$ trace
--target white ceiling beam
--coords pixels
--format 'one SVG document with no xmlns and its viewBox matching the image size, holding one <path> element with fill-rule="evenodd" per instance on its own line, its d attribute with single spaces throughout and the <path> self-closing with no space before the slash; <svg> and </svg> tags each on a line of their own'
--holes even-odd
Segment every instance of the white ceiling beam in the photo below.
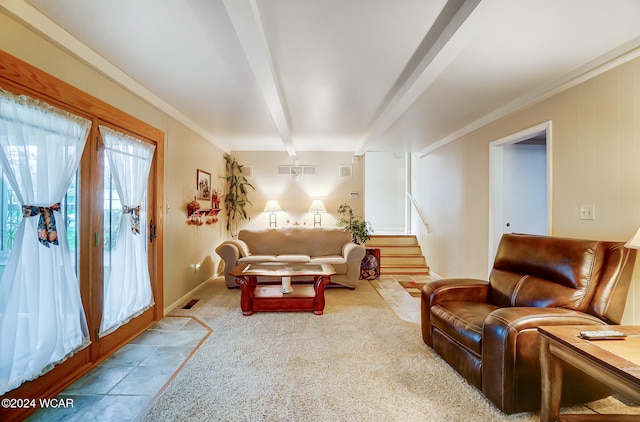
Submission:
<svg viewBox="0 0 640 422">
<path fill-rule="evenodd" d="M 291 156 L 295 156 L 296 152 L 293 144 L 286 103 L 275 69 L 272 56 L 257 5 L 256 0 L 223 0 L 224 5 L 263 95 L 276 127 L 287 152 Z"/>
<path fill-rule="evenodd" d="M 411 105 L 440 74 L 466 44 L 467 37 L 458 36 L 458 41 L 452 45 L 451 40 L 457 35 L 462 25 L 480 2 L 480 0 L 448 0 L 441 12 L 400 74 L 398 78 L 385 97 L 379 108 L 374 121 L 368 133 L 358 146 L 355 152 L 356 156 L 366 153 L 368 142 L 385 132 Z"/>
<path fill-rule="evenodd" d="M 0 0 L 0 9 L 19 20 L 84 63 L 160 110 L 195 132 L 225 152 L 230 152 L 229 147 L 212 138 L 210 134 L 175 108 L 140 84 L 117 67 L 105 59 L 85 44 L 73 36 L 29 4 L 22 0 Z"/>
</svg>

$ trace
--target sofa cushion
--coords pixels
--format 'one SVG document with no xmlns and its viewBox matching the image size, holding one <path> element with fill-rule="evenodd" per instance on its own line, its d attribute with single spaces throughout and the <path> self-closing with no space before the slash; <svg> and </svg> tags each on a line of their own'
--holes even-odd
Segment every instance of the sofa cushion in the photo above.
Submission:
<svg viewBox="0 0 640 422">
<path fill-rule="evenodd" d="M 529 275 L 498 270 L 494 270 L 492 276 L 492 281 L 494 285 L 505 286 L 509 285 L 514 288 L 507 291 L 511 294 L 501 297 L 502 291 L 495 289 L 492 290 L 492 296 L 493 300 L 499 303 L 508 303 L 508 306 L 545 307 L 560 307 L 570 309 L 575 309 L 577 304 L 583 299 L 585 294 L 584 289 L 577 289 L 559 284 L 554 282 Z"/>
<path fill-rule="evenodd" d="M 582 240 L 528 235 L 502 236 L 490 277 L 490 292 L 493 304 L 503 307 L 516 306 L 554 306 L 581 311 L 585 310 L 594 293 L 602 270 L 605 248 L 597 241 Z"/>
<path fill-rule="evenodd" d="M 316 263 L 323 263 L 335 265 L 336 264 L 343 264 L 347 263 L 343 256 L 337 255 L 328 255 L 326 256 L 315 256 L 311 257 L 311 262 Z"/>
<path fill-rule="evenodd" d="M 342 254 L 342 249 L 344 245 L 351 242 L 350 234 L 339 228 L 317 228 L 285 227 L 287 228 L 239 230 L 238 238 L 246 243 L 251 253 L 262 255 L 293 254 L 302 254 L 311 256 L 338 255 Z"/>
<path fill-rule="evenodd" d="M 497 309 L 497 307 L 486 303 L 462 302 L 443 302 L 431 308 L 431 324 L 459 344 L 472 351 L 479 356 L 481 356 L 482 331 L 484 322 L 490 313 Z"/>
<path fill-rule="evenodd" d="M 308 255 L 296 254 L 291 254 L 289 255 L 277 255 L 276 257 L 276 261 L 280 262 L 295 263 L 305 263 L 310 261 L 310 257 Z"/>
<path fill-rule="evenodd" d="M 311 257 L 310 263 L 317 263 L 315 264 L 322 263 L 331 264 L 335 270 L 336 274 L 346 274 L 348 269 L 347 261 L 341 256 L 330 255 L 328 256 L 317 256 Z"/>
<path fill-rule="evenodd" d="M 238 259 L 238 263 L 248 263 L 269 262 L 273 262 L 277 261 L 276 256 L 274 255 L 249 255 Z"/>
</svg>

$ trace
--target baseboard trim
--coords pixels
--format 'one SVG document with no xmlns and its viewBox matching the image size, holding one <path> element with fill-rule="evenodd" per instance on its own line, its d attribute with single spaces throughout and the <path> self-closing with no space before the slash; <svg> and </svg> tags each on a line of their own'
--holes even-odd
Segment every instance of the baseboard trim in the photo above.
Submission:
<svg viewBox="0 0 640 422">
<path fill-rule="evenodd" d="M 196 287 L 184 295 L 179 299 L 173 303 L 168 307 L 164 307 L 164 317 L 170 313 L 177 308 L 180 307 L 189 299 L 200 289 L 206 284 L 217 278 L 214 276 L 206 280 Z"/>
<path fill-rule="evenodd" d="M 430 271 L 429 275 L 436 279 L 442 279 L 445 278 L 440 275 L 430 270 Z"/>
</svg>

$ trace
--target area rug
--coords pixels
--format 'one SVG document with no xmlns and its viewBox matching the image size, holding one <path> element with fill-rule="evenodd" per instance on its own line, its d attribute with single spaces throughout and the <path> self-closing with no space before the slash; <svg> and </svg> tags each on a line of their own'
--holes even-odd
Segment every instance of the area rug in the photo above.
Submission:
<svg viewBox="0 0 640 422">
<path fill-rule="evenodd" d="M 422 283 L 413 281 L 398 281 L 403 288 L 413 297 L 421 297 L 421 293 L 423 286 L 427 283 Z"/>
<path fill-rule="evenodd" d="M 370 421 L 536 421 L 540 418 L 532 412 L 508 416 L 497 410 L 479 391 L 464 380 L 422 342 L 419 325 L 399 320 L 369 282 L 361 282 L 355 290 L 335 288 L 327 290 L 325 314 L 319 317 L 309 312 L 288 313 L 257 313 L 251 316 L 243 316 L 239 308 L 240 290 L 225 288 L 223 280 L 219 279 L 205 285 L 194 297 L 201 300 L 189 310 L 179 309 L 173 314 L 194 316 L 212 328 L 213 332 L 168 386 L 155 399 L 142 417 L 143 421 Z"/>
</svg>

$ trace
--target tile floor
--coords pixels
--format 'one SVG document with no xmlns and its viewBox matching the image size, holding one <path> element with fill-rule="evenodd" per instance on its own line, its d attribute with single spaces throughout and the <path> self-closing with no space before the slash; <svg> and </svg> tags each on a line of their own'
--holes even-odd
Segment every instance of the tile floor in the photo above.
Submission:
<svg viewBox="0 0 640 422">
<path fill-rule="evenodd" d="M 190 318 L 168 316 L 161 320 L 58 395 L 57 399 L 71 399 L 74 407 L 41 409 L 26 419 L 31 422 L 78 421 L 122 422 L 135 420 L 142 414 L 153 399 L 169 382 L 199 345 L 211 332 L 209 328 Z M 400 319 L 420 324 L 419 299 L 410 296 L 396 280 L 413 280 L 421 283 L 431 278 L 427 276 L 383 276 L 378 280 L 373 280 L 372 284 L 398 315 Z"/>
<path fill-rule="evenodd" d="M 62 399 L 64 403 L 72 403 L 72 407 L 41 409 L 30 416 L 27 421 L 85 421 L 116 422 L 133 421 L 145 410 L 151 401 L 163 388 L 177 372 L 203 340 L 210 334 L 211 330 L 192 318 L 180 317 L 165 317 L 107 359 L 60 394 L 56 399 Z"/>
</svg>

